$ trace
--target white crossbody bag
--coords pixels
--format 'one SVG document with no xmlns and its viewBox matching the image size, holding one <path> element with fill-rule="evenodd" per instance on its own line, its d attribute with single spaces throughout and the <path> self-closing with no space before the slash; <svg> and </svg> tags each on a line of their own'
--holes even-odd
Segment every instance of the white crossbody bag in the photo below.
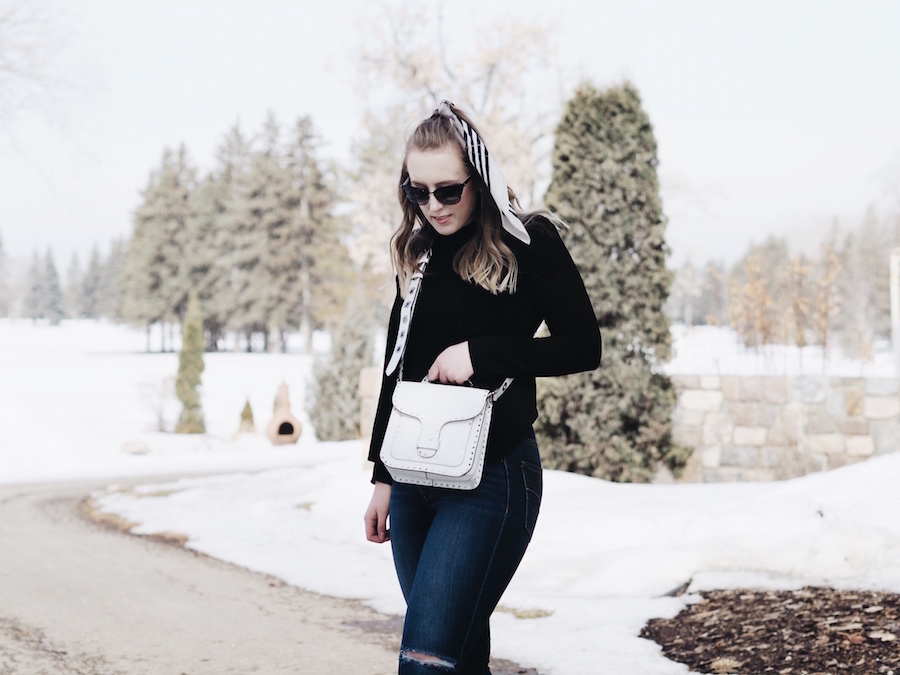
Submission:
<svg viewBox="0 0 900 675">
<path fill-rule="evenodd" d="M 467 490 L 475 489 L 481 482 L 493 404 L 513 382 L 509 377 L 494 391 L 469 386 L 447 385 L 428 382 L 410 382 L 402 380 L 403 359 L 413 311 L 430 253 L 428 250 L 419 261 L 419 269 L 412 277 L 407 295 L 401 310 L 399 329 L 394 351 L 385 371 L 388 376 L 399 366 L 398 378 L 392 399 L 392 409 L 379 456 L 395 482 Z"/>
</svg>

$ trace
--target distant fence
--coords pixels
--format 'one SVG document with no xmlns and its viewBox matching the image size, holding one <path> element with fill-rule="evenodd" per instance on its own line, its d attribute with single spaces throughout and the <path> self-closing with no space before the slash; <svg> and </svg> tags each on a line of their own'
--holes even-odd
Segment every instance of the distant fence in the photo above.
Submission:
<svg viewBox="0 0 900 675">
<path fill-rule="evenodd" d="M 855 378 L 803 376 L 786 377 L 673 375 L 672 380 L 679 395 L 674 418 L 674 437 L 677 442 L 695 449 L 682 480 L 711 482 L 783 479 L 843 466 L 872 456 L 900 451 L 900 380 L 893 378 Z"/>
</svg>

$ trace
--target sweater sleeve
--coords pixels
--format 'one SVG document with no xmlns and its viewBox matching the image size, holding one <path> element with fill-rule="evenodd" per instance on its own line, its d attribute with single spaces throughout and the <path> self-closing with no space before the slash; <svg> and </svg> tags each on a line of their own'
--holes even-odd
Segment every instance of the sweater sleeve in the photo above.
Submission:
<svg viewBox="0 0 900 675">
<path fill-rule="evenodd" d="M 555 227 L 547 221 L 528 228 L 533 240 L 519 262 L 525 262 L 530 269 L 525 269 L 519 281 L 523 287 L 516 292 L 527 292 L 541 319 L 546 323 L 550 337 L 531 337 L 494 335 L 474 337 L 469 340 L 470 355 L 475 372 L 483 376 L 496 377 L 556 376 L 594 369 L 599 365 L 601 352 L 601 339 L 595 314 L 580 274 Z"/>
<path fill-rule="evenodd" d="M 390 375 L 384 375 L 379 396 L 370 444 L 368 459 L 374 463 L 372 483 L 381 482 L 389 484 L 394 483 L 389 472 L 380 459 L 379 454 L 386 430 L 392 407 L 391 399 L 397 382 L 398 368 Z M 397 290 L 388 325 L 385 353 L 382 374 L 386 367 L 394 348 L 399 328 L 400 309 L 403 301 L 399 288 L 399 280 L 395 279 Z"/>
</svg>

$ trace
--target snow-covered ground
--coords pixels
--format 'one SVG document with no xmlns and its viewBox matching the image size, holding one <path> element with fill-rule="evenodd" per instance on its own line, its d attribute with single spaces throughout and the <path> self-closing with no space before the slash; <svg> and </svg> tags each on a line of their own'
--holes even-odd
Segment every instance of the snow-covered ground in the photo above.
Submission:
<svg viewBox="0 0 900 675">
<path fill-rule="evenodd" d="M 709 326 L 686 326 L 678 324 L 672 327 L 673 352 L 671 361 L 663 367 L 668 374 L 714 375 L 825 375 L 839 377 L 894 377 L 897 373 L 895 360 L 889 342 L 881 341 L 875 344 L 870 358 L 863 360 L 849 357 L 837 347 L 828 348 L 827 355 L 820 346 L 812 345 L 802 348 L 786 345 L 767 345 L 756 348 L 745 348 L 736 332 L 728 328 Z"/>
<path fill-rule="evenodd" d="M 126 327 L 88 321 L 63 322 L 62 326 L 35 325 L 30 321 L 0 319 L 0 482 L 20 482 L 239 469 L 294 465 L 315 442 L 303 408 L 306 382 L 311 370 L 311 357 L 298 354 L 222 353 L 205 355 L 202 398 L 208 433 L 200 437 L 157 432 L 160 416 L 164 427 L 171 432 L 181 409 L 173 391 L 178 365 L 178 353 L 146 353 L 146 334 Z M 281 382 L 288 384 L 293 413 L 307 429 L 296 446 L 273 447 L 262 434 L 236 436 L 245 402 L 250 400 L 257 430 L 262 431 L 272 414 L 275 394 Z"/>
<path fill-rule="evenodd" d="M 277 386 L 284 380 L 290 387 L 294 414 L 306 423 L 302 407 L 311 360 L 301 355 L 207 354 L 203 396 L 209 434 L 187 438 L 154 431 L 159 406 L 148 401 L 147 393 L 177 370 L 175 354 L 144 354 L 145 336 L 122 327 L 80 321 L 53 327 L 0 320 L 0 483 L 198 472 L 208 475 L 130 489 L 124 480 L 99 495 L 103 508 L 140 524 L 135 532 L 179 532 L 189 535 L 188 546 L 317 592 L 362 599 L 380 610 L 402 614 L 403 601 L 393 573 L 389 546 L 372 545 L 363 539 L 362 515 L 371 491 L 361 442 L 317 443 L 307 427 L 298 446 L 274 448 L 260 434 L 235 437 L 241 407 L 249 397 L 259 430 L 267 423 Z M 620 673 L 658 675 L 689 672 L 662 657 L 657 645 L 636 636 L 648 618 L 674 616 L 693 596 L 665 597 L 667 592 L 690 580 L 689 591 L 738 586 L 791 588 L 809 584 L 900 591 L 900 504 L 894 487 L 900 468 L 900 452 L 823 474 L 780 483 L 693 485 L 622 485 L 554 471 L 546 471 L 544 501 L 534 540 L 493 621 L 494 653 L 553 674 Z M 161 409 L 169 426 L 179 411 L 174 400 Z M 122 452 L 133 442 L 145 443 L 145 455 Z M 683 354 L 684 342 L 676 333 L 676 352 Z"/>
</svg>

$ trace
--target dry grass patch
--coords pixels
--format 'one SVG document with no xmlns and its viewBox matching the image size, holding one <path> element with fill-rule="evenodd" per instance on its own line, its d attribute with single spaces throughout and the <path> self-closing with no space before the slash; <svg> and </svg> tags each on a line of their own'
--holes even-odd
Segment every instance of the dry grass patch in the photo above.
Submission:
<svg viewBox="0 0 900 675">
<path fill-rule="evenodd" d="M 86 497 L 80 502 L 79 509 L 82 516 L 99 525 L 136 536 L 152 539 L 166 544 L 178 546 L 184 548 L 190 537 L 186 534 L 174 532 L 160 532 L 144 534 L 131 532 L 136 527 L 141 524 L 130 521 L 117 514 L 102 511 L 93 497 Z"/>
<path fill-rule="evenodd" d="M 502 605 L 498 605 L 494 611 L 511 614 L 518 619 L 530 619 L 543 618 L 551 616 L 553 612 L 537 608 L 528 609 L 512 608 Z"/>
</svg>

